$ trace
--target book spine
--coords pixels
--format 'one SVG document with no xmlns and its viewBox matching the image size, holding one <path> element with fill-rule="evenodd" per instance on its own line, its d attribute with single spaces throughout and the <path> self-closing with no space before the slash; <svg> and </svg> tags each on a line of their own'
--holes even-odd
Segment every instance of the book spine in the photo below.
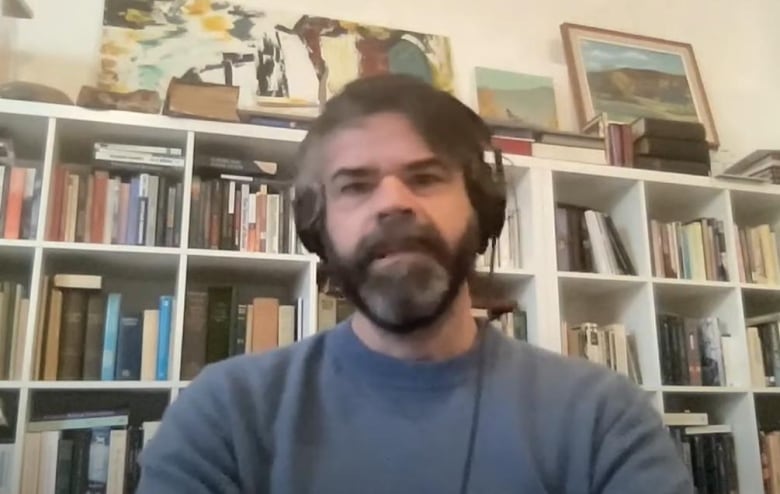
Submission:
<svg viewBox="0 0 780 494">
<path fill-rule="evenodd" d="M 172 296 L 161 296 L 159 302 L 159 321 L 158 334 L 157 353 L 156 380 L 167 380 L 169 373 L 170 342 L 172 326 L 173 308 L 174 300 Z"/>
<path fill-rule="evenodd" d="M 140 177 L 132 177 L 130 184 L 130 189 L 128 213 L 126 239 L 128 245 L 137 245 L 138 224 L 139 220 L 140 200 Z"/>
<path fill-rule="evenodd" d="M 157 197 L 156 224 L 155 241 L 155 245 L 160 246 L 168 246 L 165 242 L 165 235 L 167 218 L 168 198 L 168 179 L 164 176 L 158 176 Z"/>
<path fill-rule="evenodd" d="M 68 289 L 63 291 L 62 322 L 58 363 L 58 371 L 57 375 L 59 380 L 76 380 L 81 379 L 83 364 L 87 301 L 87 292 L 83 290 Z"/>
<path fill-rule="evenodd" d="M 202 224 L 201 213 L 203 195 L 201 178 L 193 175 L 191 185 L 191 200 L 190 219 L 189 246 L 192 248 L 202 248 L 202 236 L 200 230 Z"/>
<path fill-rule="evenodd" d="M 84 355 L 82 376 L 84 380 L 100 380 L 101 376 L 101 372 L 103 348 L 103 337 L 105 306 L 105 300 L 100 292 L 94 292 L 89 294 L 87 305 L 87 316 L 84 349 Z"/>
<path fill-rule="evenodd" d="M 149 175 L 145 173 L 140 175 L 139 186 L 139 205 L 137 223 L 135 226 L 136 230 L 135 243 L 137 245 L 145 245 L 145 238 L 147 230 L 146 226 L 148 211 L 148 204 L 150 191 L 149 182 Z"/>
<path fill-rule="evenodd" d="M 158 213 L 158 194 L 159 178 L 155 175 L 151 175 L 149 178 L 149 182 L 147 204 L 147 213 L 145 239 L 145 245 L 150 246 L 154 246 L 156 243 L 157 221 Z"/>
<path fill-rule="evenodd" d="M 247 305 L 239 304 L 235 308 L 236 314 L 234 318 L 231 318 L 231 333 L 229 354 L 232 356 L 244 354 L 246 351 L 246 332 L 247 310 Z"/>
<path fill-rule="evenodd" d="M 6 203 L 4 233 L 4 238 L 9 239 L 18 239 L 21 232 L 21 219 L 25 185 L 26 173 L 24 168 L 11 168 L 9 188 L 6 195 Z"/>
<path fill-rule="evenodd" d="M 208 297 L 206 293 L 193 291 L 186 294 L 184 314 L 184 328 L 181 363 L 181 380 L 190 380 L 195 377 L 205 364 L 206 352 L 206 333 L 208 313 Z"/>
<path fill-rule="evenodd" d="M 113 380 L 115 375 L 120 318 L 121 298 L 121 294 L 116 293 L 112 293 L 107 296 L 104 333 L 102 363 L 101 368 L 101 380 L 108 381 Z"/>
<path fill-rule="evenodd" d="M 117 345 L 117 353 L 114 379 L 119 380 L 140 380 L 142 334 L 140 316 L 127 316 L 121 317 Z"/>
<path fill-rule="evenodd" d="M 230 322 L 230 316 L 232 303 L 231 298 L 232 291 L 230 287 L 209 287 L 208 292 L 208 297 L 206 341 L 206 363 L 212 363 L 227 358 L 229 354 Z"/>
<path fill-rule="evenodd" d="M 87 494 L 106 494 L 106 486 L 108 478 L 108 465 L 110 446 L 110 429 L 106 428 L 92 429 L 91 440 L 89 447 L 87 483 Z"/>
<path fill-rule="evenodd" d="M 172 246 L 181 246 L 181 231 L 183 216 L 182 210 L 183 202 L 183 193 L 184 191 L 182 182 L 177 182 L 173 188 L 174 192 L 174 209 L 173 232 L 173 241 Z"/>
</svg>

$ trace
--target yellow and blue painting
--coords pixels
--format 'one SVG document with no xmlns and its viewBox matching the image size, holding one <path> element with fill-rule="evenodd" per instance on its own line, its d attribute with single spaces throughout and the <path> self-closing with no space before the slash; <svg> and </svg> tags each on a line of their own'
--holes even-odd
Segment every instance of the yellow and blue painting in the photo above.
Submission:
<svg viewBox="0 0 780 494">
<path fill-rule="evenodd" d="M 105 0 L 99 86 L 110 91 L 125 92 L 141 89 L 154 90 L 164 97 L 171 78 L 185 76 L 208 82 L 240 86 L 240 107 L 249 107 L 275 100 L 316 107 L 336 93 L 347 83 L 358 78 L 383 73 L 403 73 L 416 76 L 443 90 L 453 93 L 453 74 L 448 37 L 300 14 L 268 11 L 253 0 Z"/>
<path fill-rule="evenodd" d="M 552 78 L 495 69 L 478 67 L 475 70 L 479 112 L 482 117 L 492 122 L 545 128 L 550 129 L 558 129 L 558 122 L 553 82 Z"/>
</svg>

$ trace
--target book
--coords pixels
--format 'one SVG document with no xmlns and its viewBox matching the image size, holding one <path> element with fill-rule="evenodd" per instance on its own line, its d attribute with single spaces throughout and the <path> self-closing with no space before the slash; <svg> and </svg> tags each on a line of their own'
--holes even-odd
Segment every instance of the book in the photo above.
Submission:
<svg viewBox="0 0 780 494">
<path fill-rule="evenodd" d="M 114 378 L 117 380 L 139 380 L 141 372 L 142 342 L 142 324 L 140 315 L 121 316 L 117 342 L 115 374 Z"/>
<path fill-rule="evenodd" d="M 656 137 L 649 137 L 645 136 L 638 139 L 635 143 L 635 148 L 638 155 L 666 158 L 675 160 L 690 161 L 705 163 L 710 163 L 709 146 L 706 141 L 690 141 Z"/>
<path fill-rule="evenodd" d="M 161 296 L 159 300 L 159 309 L 156 370 L 156 380 L 167 380 L 169 370 L 170 344 L 172 327 L 174 299 L 172 296 Z"/>
<path fill-rule="evenodd" d="M 208 296 L 207 292 L 187 291 L 185 299 L 183 340 L 181 354 L 181 380 L 192 380 L 204 366 L 206 361 L 206 352 L 208 309 Z"/>
<path fill-rule="evenodd" d="M 119 335 L 121 303 L 121 294 L 117 293 L 111 293 L 107 295 L 105 324 L 104 329 L 103 352 L 101 370 L 101 380 L 113 380 L 115 376 L 117 349 Z"/>
</svg>

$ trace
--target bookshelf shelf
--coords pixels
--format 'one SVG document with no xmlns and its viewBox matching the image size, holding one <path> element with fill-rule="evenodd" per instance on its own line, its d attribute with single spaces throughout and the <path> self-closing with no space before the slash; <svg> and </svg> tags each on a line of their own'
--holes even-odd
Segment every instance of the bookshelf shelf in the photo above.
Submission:
<svg viewBox="0 0 780 494">
<path fill-rule="evenodd" d="M 42 413 L 93 410 L 126 403 L 148 420 L 158 420 L 167 404 L 190 382 L 181 377 L 186 294 L 218 286 L 236 286 L 241 305 L 257 297 L 275 297 L 287 305 L 300 302 L 304 337 L 316 333 L 318 314 L 318 259 L 309 254 L 271 254 L 195 248 L 190 235 L 192 178 L 200 175 L 196 162 L 221 150 L 279 164 L 279 177 L 291 177 L 294 152 L 306 133 L 300 130 L 191 120 L 116 111 L 97 112 L 75 107 L 0 100 L 0 128 L 7 129 L 17 146 L 17 154 L 31 165 L 42 182 L 36 232 L 27 240 L 0 240 L 0 281 L 23 285 L 30 300 L 26 330 L 20 332 L 24 371 L 20 378 L 0 382 L 8 415 L 21 418 L 15 426 L 17 445 L 11 467 L 11 493 L 19 489 L 26 420 Z M 762 488 L 758 430 L 780 420 L 772 410 L 780 408 L 780 388 L 752 388 L 748 368 L 738 370 L 734 387 L 662 385 L 658 316 L 669 311 L 690 318 L 721 318 L 743 363 L 748 361 L 745 318 L 780 310 L 780 286 L 738 282 L 738 239 L 733 226 L 780 225 L 780 186 L 726 181 L 704 177 L 506 155 L 510 206 L 519 212 L 519 268 L 498 268 L 490 280 L 484 267 L 479 269 L 472 290 L 483 295 L 510 299 L 527 313 L 528 342 L 558 353 L 563 349 L 561 327 L 591 322 L 601 325 L 622 324 L 635 343 L 643 386 L 659 411 L 707 411 L 713 423 L 731 424 L 734 432 L 741 492 L 760 493 Z M 172 316 L 170 361 L 168 381 L 32 381 L 38 330 L 47 311 L 41 288 L 48 277 L 62 272 L 102 275 L 104 293 L 120 292 L 129 310 L 138 311 L 155 307 L 161 295 L 174 295 L 177 302 Z M 181 240 L 173 247 L 66 242 L 53 241 L 49 235 L 57 167 L 63 164 L 92 163 L 89 154 L 94 142 L 103 139 L 129 144 L 173 146 L 185 150 L 185 165 L 168 171 L 182 188 L 182 200 L 175 212 Z M 730 281 L 705 281 L 654 277 L 650 221 L 687 222 L 710 217 L 722 221 L 725 228 L 725 266 Z M 557 266 L 556 203 L 567 203 L 608 213 L 638 275 L 634 276 L 563 271 Z"/>
<path fill-rule="evenodd" d="M 31 381 L 25 386 L 32 390 L 119 390 L 168 390 L 175 387 L 174 382 L 170 381 Z"/>
<path fill-rule="evenodd" d="M 664 393 L 683 394 L 696 394 L 719 395 L 725 395 L 746 394 L 750 392 L 750 388 L 738 387 L 714 386 L 686 386 L 664 385 L 659 389 Z"/>
</svg>

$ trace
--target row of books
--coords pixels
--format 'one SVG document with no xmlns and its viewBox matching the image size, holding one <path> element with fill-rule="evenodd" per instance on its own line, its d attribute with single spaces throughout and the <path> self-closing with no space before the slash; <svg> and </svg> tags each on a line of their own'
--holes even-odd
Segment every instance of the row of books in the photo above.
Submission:
<svg viewBox="0 0 780 494">
<path fill-rule="evenodd" d="M 556 250 L 558 269 L 564 271 L 596 272 L 603 274 L 615 274 L 636 275 L 636 270 L 612 218 L 603 212 L 577 206 L 559 203 L 555 209 Z"/>
<path fill-rule="evenodd" d="M 143 448 L 153 436 L 159 426 L 159 422 L 144 422 L 140 425 L 130 425 L 128 415 L 121 412 L 90 412 L 41 417 L 33 420 L 28 424 L 24 439 L 21 486 L 21 493 L 88 493 L 119 494 L 135 491 L 140 478 L 139 456 Z"/>
<path fill-rule="evenodd" d="M 242 298 L 237 286 L 211 286 L 205 291 L 187 291 L 184 312 L 184 330 L 182 350 L 181 375 L 182 380 L 192 380 L 206 364 L 241 354 L 267 351 L 290 344 L 301 338 L 304 325 L 301 298 L 293 305 L 280 304 L 279 299 L 270 297 L 256 297 L 248 299 L 249 303 L 241 303 Z"/>
<path fill-rule="evenodd" d="M 728 425 L 709 425 L 707 413 L 664 413 L 664 422 L 676 447 L 692 478 L 697 494 L 733 494 L 739 491 L 739 480 L 736 462 L 736 452 L 732 428 Z"/>
<path fill-rule="evenodd" d="M 183 187 L 178 178 L 160 173 L 138 173 L 134 170 L 100 169 L 78 165 L 61 165 L 55 168 L 51 197 L 50 218 L 47 233 L 47 239 L 57 241 L 156 246 L 179 246 L 181 227 L 181 210 Z"/>
<path fill-rule="evenodd" d="M 193 177 L 190 228 L 190 246 L 197 248 L 232 250 L 247 252 L 291 253 L 295 248 L 295 232 L 291 217 L 291 189 L 286 185 L 257 177 L 222 174 L 217 178 L 203 179 L 198 176 Z"/>
<path fill-rule="evenodd" d="M 494 267 L 497 269 L 518 269 L 522 267 L 522 252 L 520 232 L 520 210 L 516 207 L 507 208 L 507 212 L 503 229 L 495 247 L 494 260 Z M 476 261 L 476 267 L 481 268 L 489 268 L 491 259 L 491 246 L 485 254 L 479 255 Z"/>
<path fill-rule="evenodd" d="M 23 285 L 10 281 L 0 281 L 0 379 L 21 379 L 21 370 L 24 348 L 24 341 L 29 313 L 29 299 L 26 294 L 26 290 Z"/>
<path fill-rule="evenodd" d="M 668 385 L 717 386 L 738 386 L 737 369 L 747 365 L 738 349 L 737 343 L 726 327 L 724 322 L 716 317 L 696 318 L 683 317 L 678 314 L 658 314 L 657 332 L 661 366 L 662 383 Z"/>
<path fill-rule="evenodd" d="M 661 277 L 683 279 L 718 281 L 728 281 L 724 222 L 713 218 L 702 218 L 686 223 L 677 221 L 669 223 L 651 220 L 650 229 L 654 276 Z"/>
<path fill-rule="evenodd" d="M 591 322 L 586 322 L 571 326 L 564 322 L 563 329 L 564 337 L 564 353 L 570 356 L 584 358 L 592 362 L 605 366 L 614 371 L 627 376 L 635 382 L 641 385 L 642 379 L 634 339 L 622 324 L 599 325 Z"/>
<path fill-rule="evenodd" d="M 0 238 L 11 239 L 33 239 L 36 234 L 38 219 L 38 212 L 40 196 L 40 175 L 35 167 L 12 166 L 10 162 L 4 164 L 0 159 Z"/>
<path fill-rule="evenodd" d="M 778 258 L 778 244 L 776 234 L 767 223 L 758 226 L 744 228 L 735 226 L 735 233 L 738 247 L 737 251 L 739 276 L 740 282 L 747 283 L 770 284 L 776 285 L 780 283 L 780 262 Z"/>
<path fill-rule="evenodd" d="M 56 274 L 51 279 L 51 288 L 46 290 L 41 308 L 46 308 L 39 321 L 40 329 L 36 341 L 34 368 L 42 380 L 168 380 L 170 345 L 174 298 L 167 295 L 160 297 L 158 307 L 139 312 L 123 309 L 121 293 L 103 293 L 101 276 L 71 274 Z M 48 276 L 44 281 L 46 287 L 49 283 Z"/>
<path fill-rule="evenodd" d="M 780 313 L 774 313 L 746 319 L 747 330 L 746 334 L 752 387 L 775 387 L 780 386 Z"/>
<path fill-rule="evenodd" d="M 515 306 L 508 310 L 504 310 L 497 314 L 488 309 L 480 307 L 475 307 L 471 309 L 471 313 L 475 318 L 489 321 L 505 334 L 511 338 L 523 341 L 528 341 L 527 312 L 520 308 Z"/>
</svg>

